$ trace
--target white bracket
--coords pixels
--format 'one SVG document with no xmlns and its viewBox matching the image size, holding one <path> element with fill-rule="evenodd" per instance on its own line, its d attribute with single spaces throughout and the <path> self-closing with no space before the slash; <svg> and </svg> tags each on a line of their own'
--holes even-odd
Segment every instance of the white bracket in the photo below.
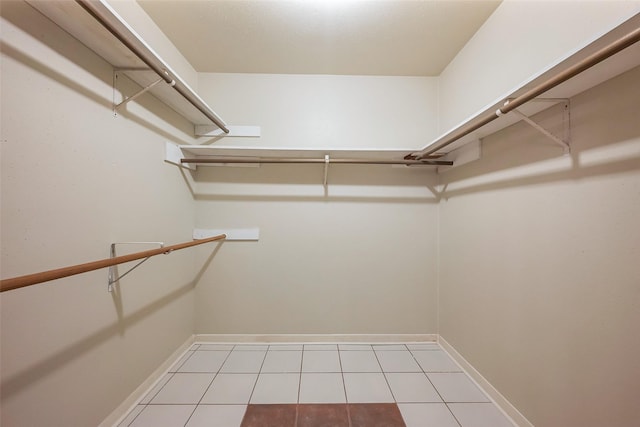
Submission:
<svg viewBox="0 0 640 427">
<path fill-rule="evenodd" d="M 229 133 L 226 133 L 214 125 L 195 125 L 195 136 L 218 137 L 261 137 L 261 130 L 260 126 L 227 126 Z"/>
<path fill-rule="evenodd" d="M 323 185 L 325 188 L 326 189 L 328 181 L 328 174 L 330 159 L 330 157 L 327 153 L 324 157 L 325 161 L 324 166 L 324 176 Z"/>
<path fill-rule="evenodd" d="M 524 122 L 528 124 L 548 138 L 563 148 L 564 155 L 570 153 L 570 146 L 568 140 L 566 141 L 558 137 L 540 125 L 515 108 L 512 112 L 521 118 Z M 565 109 L 568 109 L 568 104 L 569 103 L 565 104 Z"/>
<path fill-rule="evenodd" d="M 563 153 L 566 154 L 570 153 L 570 141 L 571 137 L 570 120 L 570 99 L 566 98 L 535 98 L 528 102 L 545 102 L 557 104 L 558 103 L 563 103 L 563 120 L 564 134 L 562 139 L 558 137 L 537 123 L 517 109 L 511 111 L 532 127 L 563 148 Z M 509 98 L 505 103 L 506 106 L 513 98 Z"/>
<path fill-rule="evenodd" d="M 193 239 L 203 239 L 216 236 L 222 234 L 226 235 L 225 241 L 259 241 L 260 229 L 256 227 L 257 228 L 228 229 L 193 229 Z"/>
<path fill-rule="evenodd" d="M 127 97 L 125 97 L 125 99 L 119 103 L 114 105 L 114 110 L 116 110 L 122 106 L 127 104 L 129 102 L 134 100 L 141 95 L 145 93 L 159 83 L 165 81 L 161 78 L 160 78 L 142 89 L 131 96 Z"/>
<path fill-rule="evenodd" d="M 116 266 L 109 267 L 108 276 L 108 292 L 113 292 L 113 284 L 117 282 L 132 271 L 150 258 L 151 257 L 147 257 L 142 260 L 135 265 L 126 272 L 119 276 L 115 278 L 116 270 Z M 116 255 L 116 250 L 115 252 L 116 245 L 130 245 L 134 244 L 136 245 L 140 244 L 149 245 L 159 245 L 160 248 L 164 247 L 164 242 L 121 242 L 117 243 L 112 243 L 110 246 L 110 258 L 114 258 Z"/>
</svg>

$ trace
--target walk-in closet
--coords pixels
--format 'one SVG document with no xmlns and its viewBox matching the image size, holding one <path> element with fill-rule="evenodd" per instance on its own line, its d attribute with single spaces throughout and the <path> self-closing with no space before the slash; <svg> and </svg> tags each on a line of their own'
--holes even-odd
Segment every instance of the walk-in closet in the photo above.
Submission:
<svg viewBox="0 0 640 427">
<path fill-rule="evenodd" d="M 2 427 L 200 427 L 603 427 L 640 426 L 640 1 L 429 0 L 237 0 L 1 0 L 0 5 L 0 415 Z"/>
</svg>

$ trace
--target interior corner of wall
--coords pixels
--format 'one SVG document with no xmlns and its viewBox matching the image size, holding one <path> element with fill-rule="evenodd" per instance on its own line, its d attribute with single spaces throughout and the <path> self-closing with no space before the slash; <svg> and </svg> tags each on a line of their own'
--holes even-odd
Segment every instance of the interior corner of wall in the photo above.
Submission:
<svg viewBox="0 0 640 427">
<path fill-rule="evenodd" d="M 164 59 L 195 92 L 198 88 L 198 74 L 196 70 L 139 4 L 136 0 L 104 0 L 135 30 L 159 55 Z"/>
</svg>

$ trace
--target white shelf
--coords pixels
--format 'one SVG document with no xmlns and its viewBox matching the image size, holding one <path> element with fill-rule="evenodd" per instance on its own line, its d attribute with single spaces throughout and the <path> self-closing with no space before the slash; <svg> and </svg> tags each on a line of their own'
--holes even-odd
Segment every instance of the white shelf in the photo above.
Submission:
<svg viewBox="0 0 640 427">
<path fill-rule="evenodd" d="M 125 75 L 143 88 L 148 86 L 159 78 L 158 74 L 153 71 L 115 36 L 79 5 L 73 1 L 28 1 L 30 4 L 114 67 L 120 73 Z M 211 125 L 211 120 L 197 108 L 188 101 L 169 84 L 161 82 L 148 91 L 195 125 Z M 198 97 L 192 89 L 169 67 L 165 67 L 174 79 L 194 97 Z M 139 36 L 135 35 L 136 39 L 158 57 Z M 121 27 L 128 27 L 119 16 L 118 19 L 123 23 Z"/>
<path fill-rule="evenodd" d="M 507 92 L 485 107 L 436 139 L 428 144 L 422 151 L 428 147 L 437 145 L 459 130 L 466 127 L 502 107 L 505 100 L 516 97 L 584 59 L 600 49 L 640 27 L 640 15 L 639 13 L 614 29 L 574 52 L 569 54 L 561 60 Z M 640 65 L 640 43 L 636 43 L 545 93 L 541 97 L 550 98 L 567 99 Z M 476 141 L 499 131 L 521 120 L 516 114 L 506 114 L 437 152 L 442 153 L 449 153 L 464 145 Z M 530 116 L 551 106 L 553 104 L 537 102 L 529 102 L 518 109 L 526 115 Z"/>
</svg>

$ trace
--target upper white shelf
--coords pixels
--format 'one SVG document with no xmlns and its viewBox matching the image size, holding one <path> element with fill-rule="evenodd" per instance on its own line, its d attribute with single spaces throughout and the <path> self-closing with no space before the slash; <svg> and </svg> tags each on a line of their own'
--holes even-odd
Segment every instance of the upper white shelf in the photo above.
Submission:
<svg viewBox="0 0 640 427">
<path fill-rule="evenodd" d="M 85 2 L 97 17 L 93 16 L 76 1 L 49 1 L 27 0 L 31 5 L 112 65 L 117 70 L 145 88 L 162 77 L 129 48 L 125 42 L 140 51 L 156 65 L 157 70 L 165 70 L 164 78 L 169 81 L 155 85 L 148 91 L 195 125 L 210 125 L 221 128 L 215 121 L 223 126 L 227 126 L 211 109 L 146 43 L 105 1 Z M 111 32 L 104 24 L 99 22 L 99 18 L 111 25 L 120 32 L 118 36 Z"/>
<path fill-rule="evenodd" d="M 597 39 L 571 53 L 496 99 L 476 113 L 428 144 L 422 151 L 439 145 L 461 130 L 470 128 L 474 123 L 478 123 L 489 114 L 494 112 L 503 105 L 506 100 L 516 98 L 593 55 L 595 53 L 633 32 L 637 32 L 640 27 L 640 13 L 636 15 Z M 541 97 L 549 99 L 557 98 L 559 103 L 563 99 L 568 99 L 599 84 L 640 65 L 640 43 L 636 43 L 611 56 L 598 64 L 586 70 L 545 92 Z M 521 120 L 517 114 L 506 114 L 437 151 L 439 153 L 448 153 L 462 146 L 497 132 Z M 550 103 L 534 102 L 529 102 L 518 108 L 525 115 L 530 116 L 549 107 Z"/>
<path fill-rule="evenodd" d="M 131 51 L 123 42 L 76 2 L 27 0 L 48 17 L 142 87 L 147 87 L 158 80 L 158 73 L 149 69 L 148 64 Z M 640 28 L 640 14 L 637 14 L 608 33 L 570 54 L 501 96 L 472 116 L 425 146 L 421 151 L 436 147 L 464 129 L 468 129 L 502 106 L 507 99 L 515 98 L 583 60 L 623 36 Z M 640 65 L 640 43 L 636 43 L 600 63 L 542 94 L 546 98 L 566 99 L 595 86 L 624 72 Z M 193 133 L 209 136 L 222 136 L 220 124 L 212 124 L 211 116 L 212 110 L 164 63 L 162 69 L 166 69 L 177 83 L 176 88 L 163 82 L 152 87 L 149 91 L 194 124 L 196 128 L 202 129 L 202 125 L 208 125 L 206 132 L 195 129 Z M 204 146 L 200 149 L 189 147 L 181 147 L 183 152 L 198 156 L 216 155 L 245 156 L 275 155 L 313 157 L 332 151 L 299 149 L 239 147 L 221 147 Z M 441 154 L 449 153 L 460 147 L 494 133 L 521 120 L 517 114 L 506 114 L 437 151 Z M 339 155 L 373 158 L 401 158 L 411 153 L 420 153 L 411 149 L 405 151 L 397 150 L 339 150 Z M 131 33 L 135 42 L 140 44 L 148 51 L 158 56 L 103 0 L 94 1 L 78 0 L 87 7 L 95 7 L 106 10 L 118 26 Z M 528 117 L 548 107 L 548 103 L 529 102 L 518 109 Z M 259 136 L 260 128 L 243 126 L 234 128 L 227 136 Z M 210 112 L 204 115 L 203 110 Z"/>
</svg>

